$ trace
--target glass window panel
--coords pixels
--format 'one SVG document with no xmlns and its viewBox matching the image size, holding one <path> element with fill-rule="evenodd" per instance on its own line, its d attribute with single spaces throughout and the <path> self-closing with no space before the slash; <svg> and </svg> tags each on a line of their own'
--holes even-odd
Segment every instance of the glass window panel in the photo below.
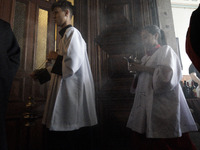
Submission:
<svg viewBox="0 0 200 150">
<path fill-rule="evenodd" d="M 74 5 L 74 0 L 67 0 L 72 3 L 73 7 Z M 74 25 L 74 15 L 72 18 L 72 25 Z"/>
<path fill-rule="evenodd" d="M 16 1 L 15 11 L 14 22 L 14 26 L 13 31 L 15 35 L 21 49 L 21 53 L 20 53 L 22 57 L 22 54 L 24 54 L 25 36 L 24 38 L 25 34 L 25 29 L 26 13 L 26 4 Z M 22 58 L 21 61 L 23 61 Z M 21 64 L 23 64 L 22 62 Z"/>
<path fill-rule="evenodd" d="M 37 36 L 37 47 L 35 55 L 35 68 L 38 68 L 43 64 L 46 59 L 47 43 L 47 39 L 48 23 L 48 11 L 41 9 L 39 9 L 38 23 Z"/>
<path fill-rule="evenodd" d="M 74 0 L 67 0 L 72 3 L 73 6 L 74 4 Z"/>
</svg>

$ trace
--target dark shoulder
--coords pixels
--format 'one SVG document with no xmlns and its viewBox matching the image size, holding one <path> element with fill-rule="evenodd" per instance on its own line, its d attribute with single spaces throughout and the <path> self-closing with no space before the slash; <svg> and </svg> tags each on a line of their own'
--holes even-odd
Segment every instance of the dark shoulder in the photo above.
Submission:
<svg viewBox="0 0 200 150">
<path fill-rule="evenodd" d="M 0 29 L 5 29 L 3 30 L 10 28 L 10 24 L 7 22 L 1 19 L 0 20 Z"/>
</svg>

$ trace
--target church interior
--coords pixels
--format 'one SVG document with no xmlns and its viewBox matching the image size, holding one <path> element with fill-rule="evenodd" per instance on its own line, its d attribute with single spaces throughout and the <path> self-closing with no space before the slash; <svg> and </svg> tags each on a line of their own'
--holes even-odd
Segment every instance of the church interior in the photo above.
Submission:
<svg viewBox="0 0 200 150">
<path fill-rule="evenodd" d="M 130 87 L 134 76 L 128 71 L 127 62 L 123 57 L 136 56 L 140 59 L 145 54 L 140 44 L 139 29 L 147 25 L 157 25 L 165 32 L 166 36 L 167 44 L 171 46 L 178 55 L 178 50 L 174 30 L 170 0 L 71 0 L 75 8 L 75 13 L 73 19 L 73 26 L 79 30 L 87 44 L 87 50 L 95 85 L 95 99 L 98 119 L 98 123 L 93 130 L 91 148 L 93 150 L 130 150 L 130 143 L 131 131 L 125 126 L 134 101 L 134 95 L 130 93 Z M 6 125 L 8 148 L 10 150 L 45 150 L 46 143 L 45 139 L 47 135 L 41 122 L 45 103 L 47 96 L 48 83 L 42 85 L 38 82 L 33 81 L 30 77 L 31 72 L 35 69 L 45 67 L 47 53 L 57 49 L 60 37 L 58 32 L 59 28 L 54 22 L 50 5 L 57 0 L 0 0 L 0 18 L 10 23 L 21 49 L 20 60 L 20 66 L 13 82 L 8 104 L 6 119 Z M 199 131 L 191 135 L 192 141 L 200 148 L 200 137 Z"/>
</svg>

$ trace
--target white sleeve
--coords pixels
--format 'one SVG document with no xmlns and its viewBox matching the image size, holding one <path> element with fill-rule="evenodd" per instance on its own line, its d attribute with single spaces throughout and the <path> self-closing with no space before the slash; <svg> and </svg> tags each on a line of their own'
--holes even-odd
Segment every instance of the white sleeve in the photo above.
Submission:
<svg viewBox="0 0 200 150">
<path fill-rule="evenodd" d="M 170 91 L 174 89 L 179 83 L 182 77 L 181 70 L 181 68 L 178 56 L 176 54 L 171 47 L 167 46 L 165 46 L 161 53 L 158 57 L 160 57 L 160 59 L 159 59 L 153 75 L 153 88 L 155 93 L 160 93 Z"/>
<path fill-rule="evenodd" d="M 84 58 L 84 54 L 86 50 L 86 46 L 85 42 L 82 37 L 80 33 L 75 29 L 73 28 L 67 33 L 64 42 L 66 43 L 63 43 L 65 48 L 65 52 L 63 56 L 62 69 L 62 77 L 65 78 L 66 78 L 73 75 L 73 74 L 77 72 L 77 71 L 80 67 L 83 62 Z"/>
<path fill-rule="evenodd" d="M 197 76 L 195 72 L 191 72 L 193 73 L 190 73 L 190 76 L 194 82 L 195 80 L 196 84 L 197 82 L 199 86 L 200 84 L 200 80 Z"/>
</svg>

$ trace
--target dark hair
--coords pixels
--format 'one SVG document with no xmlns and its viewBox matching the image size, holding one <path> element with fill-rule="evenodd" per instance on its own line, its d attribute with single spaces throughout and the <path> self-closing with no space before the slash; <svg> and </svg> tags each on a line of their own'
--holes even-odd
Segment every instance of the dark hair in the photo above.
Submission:
<svg viewBox="0 0 200 150">
<path fill-rule="evenodd" d="M 160 36 L 160 28 L 158 26 L 154 25 L 150 25 L 146 26 L 142 29 L 145 30 L 152 34 L 153 35 L 157 34 L 157 32 Z"/>
<path fill-rule="evenodd" d="M 158 39 L 158 43 L 161 45 L 166 45 L 167 44 L 164 31 L 157 26 L 155 25 L 150 25 L 146 26 L 142 29 L 145 30 L 152 34 L 153 35 L 158 34 L 159 35 Z"/>
<path fill-rule="evenodd" d="M 71 4 L 72 3 L 66 0 L 58 0 L 58 1 L 53 3 L 51 7 L 52 12 L 54 9 L 54 8 L 58 7 L 62 9 L 63 11 L 67 9 L 71 10 L 70 11 L 71 16 L 70 16 L 71 18 L 73 14 L 74 16 L 74 6 Z"/>
</svg>

